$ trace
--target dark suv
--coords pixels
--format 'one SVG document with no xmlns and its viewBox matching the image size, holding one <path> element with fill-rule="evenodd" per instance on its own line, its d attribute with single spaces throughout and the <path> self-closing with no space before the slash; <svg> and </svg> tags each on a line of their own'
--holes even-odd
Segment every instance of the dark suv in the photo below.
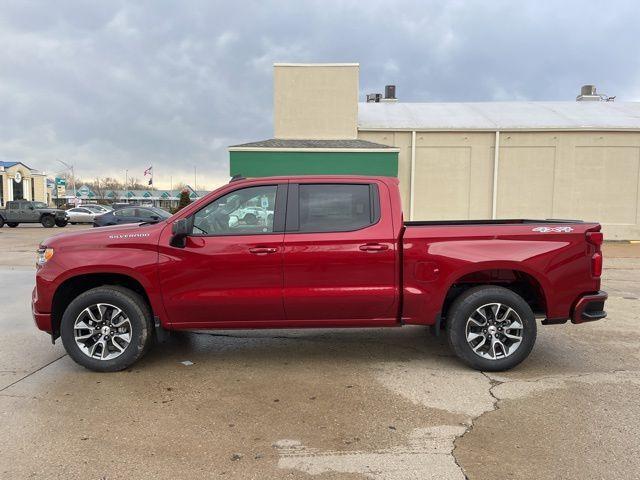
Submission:
<svg viewBox="0 0 640 480">
<path fill-rule="evenodd" d="M 55 226 L 64 227 L 68 224 L 68 218 L 64 210 L 50 208 L 43 202 L 20 200 L 6 202 L 6 209 L 0 209 L 0 229 L 5 223 L 10 227 L 16 227 L 21 223 L 41 223 L 43 227 L 50 228 Z"/>
</svg>

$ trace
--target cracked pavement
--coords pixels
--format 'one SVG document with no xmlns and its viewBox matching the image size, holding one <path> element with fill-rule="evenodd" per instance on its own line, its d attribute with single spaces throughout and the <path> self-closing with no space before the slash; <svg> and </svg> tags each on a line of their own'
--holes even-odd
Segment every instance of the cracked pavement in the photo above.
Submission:
<svg viewBox="0 0 640 480">
<path fill-rule="evenodd" d="M 0 478 L 228 478 L 359 479 L 608 478 L 640 478 L 640 369 L 638 365 L 640 354 L 640 245 L 606 244 L 603 288 L 609 291 L 608 319 L 584 325 L 539 326 L 539 338 L 530 358 L 510 372 L 486 373 L 469 370 L 455 359 L 442 338 L 431 338 L 426 328 L 256 331 L 181 334 L 159 346 L 127 372 L 99 375 L 76 366 L 65 354 L 59 342 L 53 347 L 47 335 L 35 330 L 28 306 L 34 271 L 25 252 L 50 232 L 18 228 L 0 238 L 0 390 Z"/>
</svg>

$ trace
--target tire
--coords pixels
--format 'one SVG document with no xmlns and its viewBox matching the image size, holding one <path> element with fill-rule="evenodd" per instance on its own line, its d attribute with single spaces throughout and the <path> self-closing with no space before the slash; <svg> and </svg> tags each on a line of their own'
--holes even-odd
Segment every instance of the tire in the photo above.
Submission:
<svg viewBox="0 0 640 480">
<path fill-rule="evenodd" d="M 75 362 L 90 370 L 101 372 L 112 372 L 126 369 L 140 359 L 146 352 L 153 342 L 152 314 L 149 307 L 140 295 L 128 289 L 117 286 L 102 286 L 87 291 L 75 298 L 68 306 L 63 315 L 61 323 L 61 338 L 66 351 Z M 129 344 L 121 340 L 126 336 L 109 324 L 109 320 L 113 323 L 125 322 L 125 317 L 128 322 L 122 326 L 129 334 Z M 91 317 L 86 311 L 89 307 L 93 313 L 93 318 L 104 319 L 107 329 L 95 322 L 91 326 Z M 93 347 L 94 343 L 105 343 L 103 333 L 111 334 L 115 337 L 108 340 L 106 355 L 102 345 Z M 80 336 L 89 336 L 92 332 L 96 332 L 89 339 L 80 340 L 84 347 L 82 349 L 76 340 L 76 333 Z M 115 310 L 111 306 L 121 310 L 123 314 L 113 315 Z M 120 352 L 115 348 L 114 343 L 119 344 Z M 94 328 L 76 328 L 81 325 Z M 103 305 L 98 310 L 97 304 Z M 112 358 L 101 358 L 116 355 Z"/>
<path fill-rule="evenodd" d="M 69 221 L 63 220 L 61 221 L 57 221 L 55 222 L 56 226 L 62 228 L 67 226 L 68 222 Z"/>
<path fill-rule="evenodd" d="M 20 223 L 12 222 L 8 222 L 7 225 L 11 228 L 16 228 L 19 224 Z"/>
<path fill-rule="evenodd" d="M 471 288 L 455 299 L 448 312 L 446 323 L 447 338 L 453 351 L 461 360 L 474 369 L 482 371 L 502 371 L 510 369 L 522 362 L 530 353 L 537 337 L 537 328 L 534 313 L 524 299 L 512 291 L 502 287 L 485 285 Z M 485 321 L 482 314 L 477 311 L 484 312 Z M 521 341 L 515 340 L 519 336 Z M 518 324 L 521 328 L 515 328 Z"/>
<path fill-rule="evenodd" d="M 41 218 L 41 223 L 43 227 L 48 228 L 53 228 L 55 225 L 55 220 L 53 216 L 49 215 L 46 215 Z"/>
<path fill-rule="evenodd" d="M 4 226 L 5 222 L 3 218 L 1 216 L 0 219 L 0 228 L 2 228 Z"/>
<path fill-rule="evenodd" d="M 70 222 L 72 226 L 73 225 L 76 225 L 78 223 L 74 222 Z"/>
</svg>

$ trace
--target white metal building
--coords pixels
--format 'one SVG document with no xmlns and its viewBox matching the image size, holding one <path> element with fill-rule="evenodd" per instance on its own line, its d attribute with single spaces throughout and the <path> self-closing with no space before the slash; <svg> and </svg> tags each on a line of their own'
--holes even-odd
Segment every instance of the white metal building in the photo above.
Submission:
<svg viewBox="0 0 640 480">
<path fill-rule="evenodd" d="M 534 218 L 573 218 L 601 221 L 608 239 L 640 239 L 640 103 L 608 102 L 573 102 L 408 103 L 360 103 L 358 111 L 358 138 L 399 146 L 399 175 L 403 189 L 403 200 L 412 219 L 420 219 L 529 217 Z"/>
<path fill-rule="evenodd" d="M 396 148 L 397 156 L 388 155 L 388 170 L 398 174 L 406 216 L 415 220 L 501 218 L 566 218 L 600 221 L 607 239 L 640 239 L 640 103 L 603 101 L 592 86 L 584 86 L 576 101 L 556 102 L 418 103 L 396 101 L 395 89 L 389 89 L 392 95 L 366 95 L 377 101 L 359 104 L 359 65 L 352 63 L 328 64 L 274 64 L 274 140 L 364 140 Z M 264 172 L 269 172 L 268 163 L 279 165 L 274 152 L 263 152 Z M 353 163 L 351 169 L 367 174 L 367 164 L 359 166 Z M 299 153 L 290 160 L 303 159 Z"/>
</svg>

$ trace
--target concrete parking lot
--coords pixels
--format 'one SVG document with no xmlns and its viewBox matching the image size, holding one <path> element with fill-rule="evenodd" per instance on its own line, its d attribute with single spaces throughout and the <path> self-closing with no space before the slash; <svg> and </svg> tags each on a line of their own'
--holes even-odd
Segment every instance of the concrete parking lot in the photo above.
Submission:
<svg viewBox="0 0 640 480">
<path fill-rule="evenodd" d="M 442 339 L 431 338 L 426 328 L 225 332 L 180 335 L 157 347 L 131 369 L 113 374 L 97 374 L 79 367 L 66 356 L 59 340 L 54 346 L 47 335 L 36 330 L 30 315 L 30 294 L 34 281 L 34 249 L 46 236 L 84 227 L 47 230 L 23 226 L 0 232 L 0 478 L 77 478 L 81 479 L 182 478 L 409 479 L 640 478 L 640 245 L 606 244 L 603 289 L 610 291 L 607 320 L 583 325 L 540 326 L 537 343 L 529 359 L 512 371 L 496 374 L 473 372 L 457 361 Z"/>
</svg>

